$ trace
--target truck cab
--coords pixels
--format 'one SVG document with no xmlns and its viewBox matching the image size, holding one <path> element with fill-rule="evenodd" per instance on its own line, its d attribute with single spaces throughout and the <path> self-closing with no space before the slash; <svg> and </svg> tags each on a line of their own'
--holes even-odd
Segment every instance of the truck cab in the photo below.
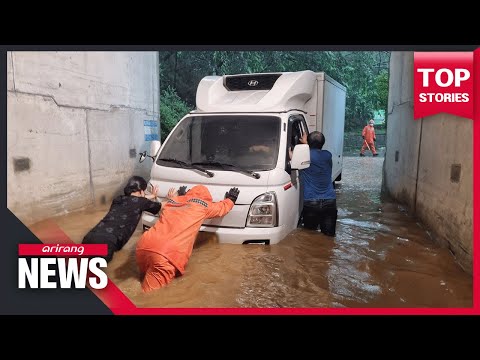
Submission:
<svg viewBox="0 0 480 360">
<path fill-rule="evenodd" d="M 253 243 L 276 244 L 297 226 L 303 204 L 299 170 L 307 168 L 310 163 L 310 153 L 308 145 L 298 143 L 303 134 L 308 133 L 312 115 L 311 109 L 315 109 L 314 129 L 318 127 L 317 115 L 318 101 L 314 97 L 318 92 L 318 74 L 310 71 L 292 73 L 250 74 L 205 77 L 200 83 L 197 90 L 197 108 L 179 121 L 157 153 L 158 143 L 152 143 L 154 163 L 151 170 L 151 183 L 159 187 L 161 196 L 165 197 L 169 188 L 186 185 L 188 189 L 198 184 L 206 185 L 215 201 L 223 200 L 227 191 L 232 187 L 239 187 L 240 193 L 233 209 L 225 217 L 206 220 L 199 231 L 215 232 L 220 242 L 244 244 Z M 143 213 L 142 218 L 144 229 L 148 229 L 159 218 L 148 213 Z M 293 155 L 290 160 L 289 149 L 293 149 Z M 338 178 L 338 170 L 332 180 Z M 342 123 L 342 144 L 343 148 L 343 127 Z"/>
</svg>

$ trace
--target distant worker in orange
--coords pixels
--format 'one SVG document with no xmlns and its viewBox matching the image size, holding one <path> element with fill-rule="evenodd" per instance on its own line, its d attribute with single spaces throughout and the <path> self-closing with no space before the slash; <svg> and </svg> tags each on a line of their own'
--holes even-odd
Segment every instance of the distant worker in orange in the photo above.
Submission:
<svg viewBox="0 0 480 360">
<path fill-rule="evenodd" d="M 371 151 L 373 156 L 378 156 L 378 154 L 375 148 L 375 144 L 376 138 L 374 127 L 374 120 L 370 120 L 368 125 L 365 126 L 362 132 L 363 144 L 360 152 L 360 156 L 365 156 L 365 151 L 367 148 Z"/>
<path fill-rule="evenodd" d="M 178 195 L 170 198 L 163 207 L 159 219 L 154 226 L 145 232 L 140 239 L 136 248 L 136 258 L 141 274 L 145 276 L 142 281 L 142 291 L 147 292 L 160 288 L 168 284 L 178 275 L 183 275 L 187 263 L 192 252 L 194 243 L 204 219 L 225 216 L 233 208 L 240 191 L 236 188 L 231 188 L 225 195 L 225 199 L 218 202 L 212 202 L 212 196 L 206 187 L 198 184 L 186 192 L 186 186 L 179 187 Z"/>
</svg>

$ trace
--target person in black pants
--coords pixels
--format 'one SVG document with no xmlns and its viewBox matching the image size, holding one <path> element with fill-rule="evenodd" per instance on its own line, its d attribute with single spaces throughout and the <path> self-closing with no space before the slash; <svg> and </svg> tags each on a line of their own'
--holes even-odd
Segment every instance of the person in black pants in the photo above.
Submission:
<svg viewBox="0 0 480 360">
<path fill-rule="evenodd" d="M 308 143 L 310 150 L 310 165 L 307 169 L 300 170 L 300 179 L 304 188 L 303 223 L 304 227 L 309 229 L 316 230 L 320 227 L 321 232 L 329 236 L 335 236 L 337 215 L 336 196 L 332 180 L 332 154 L 327 150 L 322 150 L 325 140 L 324 136 L 321 132 L 315 131 L 307 136 L 305 132 L 300 140 L 301 143 Z"/>
<path fill-rule="evenodd" d="M 132 176 L 124 189 L 124 195 L 120 195 L 113 199 L 111 206 L 108 212 L 102 220 L 86 234 L 82 241 L 83 244 L 106 244 L 108 247 L 108 253 L 105 258 L 107 262 L 111 261 L 115 252 L 123 248 L 134 232 L 137 226 L 143 211 L 146 211 L 155 214 L 159 213 L 161 207 L 161 203 L 149 199 L 156 199 L 158 188 L 154 186 L 150 195 L 144 194 L 147 187 L 147 183 L 145 179 L 139 176 Z M 172 196 L 174 189 L 170 189 L 168 196 Z"/>
</svg>

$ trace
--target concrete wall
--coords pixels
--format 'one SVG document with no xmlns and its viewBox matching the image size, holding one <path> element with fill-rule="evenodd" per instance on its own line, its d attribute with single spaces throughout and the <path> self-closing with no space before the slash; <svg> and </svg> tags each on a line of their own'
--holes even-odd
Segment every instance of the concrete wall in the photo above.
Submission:
<svg viewBox="0 0 480 360">
<path fill-rule="evenodd" d="M 468 272 L 472 273 L 473 223 L 473 124 L 472 120 L 445 114 L 440 114 L 413 121 L 413 52 L 394 52 L 391 57 L 390 72 L 389 107 L 387 137 L 387 147 L 384 166 L 383 187 L 392 197 L 407 205 L 414 214 L 428 227 L 439 244 L 448 247 L 455 256 L 459 264 Z"/>
<path fill-rule="evenodd" d="M 148 160 L 140 165 L 137 153 L 149 149 L 150 142 L 145 140 L 144 120 L 159 120 L 159 91 L 158 52 L 8 52 L 7 57 L 7 158 L 7 200 L 8 208 L 26 224 L 90 206 L 108 202 L 123 189 L 125 181 L 134 173 L 148 178 L 150 170 Z"/>
</svg>

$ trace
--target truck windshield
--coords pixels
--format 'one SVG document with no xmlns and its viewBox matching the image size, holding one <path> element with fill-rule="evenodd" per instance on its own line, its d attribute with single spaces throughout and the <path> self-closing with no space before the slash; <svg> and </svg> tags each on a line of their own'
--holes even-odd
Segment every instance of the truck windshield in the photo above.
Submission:
<svg viewBox="0 0 480 360">
<path fill-rule="evenodd" d="M 269 170 L 275 168 L 277 162 L 281 122 L 280 118 L 275 116 L 239 115 L 212 115 L 208 116 L 194 116 L 185 118 L 178 126 L 170 136 L 158 157 L 157 164 L 168 167 L 182 167 L 178 162 L 166 161 L 161 159 L 173 159 L 189 164 L 198 164 L 203 167 L 218 170 L 226 170 L 235 171 L 241 169 L 254 171 Z M 224 167 L 220 164 L 229 164 Z"/>
</svg>

